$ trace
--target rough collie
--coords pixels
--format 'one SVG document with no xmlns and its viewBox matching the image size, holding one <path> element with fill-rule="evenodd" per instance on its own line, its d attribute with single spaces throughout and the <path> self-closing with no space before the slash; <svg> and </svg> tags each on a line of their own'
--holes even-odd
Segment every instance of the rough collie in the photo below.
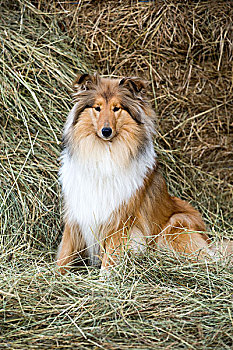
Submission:
<svg viewBox="0 0 233 350">
<path fill-rule="evenodd" d="M 64 220 L 65 226 L 63 236 L 58 250 L 57 263 L 62 274 L 76 257 L 88 258 L 91 264 L 97 264 L 101 261 L 101 269 L 105 269 L 116 263 L 123 249 L 130 249 L 135 252 L 144 250 L 149 245 L 164 247 L 180 252 L 189 254 L 196 253 L 205 254 L 210 253 L 208 246 L 208 238 L 205 233 L 205 225 L 199 212 L 188 203 L 176 197 L 171 196 L 168 192 L 166 184 L 157 164 L 157 159 L 153 144 L 155 132 L 155 114 L 145 96 L 146 83 L 138 78 L 107 79 L 94 75 L 85 74 L 78 77 L 74 83 L 74 93 L 75 103 L 67 118 L 64 130 L 64 148 L 61 158 L 60 178 L 64 200 Z"/>
</svg>

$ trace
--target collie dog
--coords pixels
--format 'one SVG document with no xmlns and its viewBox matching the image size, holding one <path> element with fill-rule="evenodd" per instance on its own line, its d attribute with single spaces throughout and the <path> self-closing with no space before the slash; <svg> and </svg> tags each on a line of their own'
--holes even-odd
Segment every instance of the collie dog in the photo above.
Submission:
<svg viewBox="0 0 233 350">
<path fill-rule="evenodd" d="M 157 159 L 153 144 L 155 129 L 154 121 L 155 115 L 145 95 L 146 83 L 138 78 L 109 79 L 94 75 L 83 74 L 76 79 L 73 86 L 75 103 L 68 116 L 64 130 L 64 148 L 61 158 L 60 178 L 64 200 L 64 233 L 58 250 L 57 261 L 60 272 L 64 273 L 76 257 L 88 258 L 92 266 L 101 262 L 101 269 L 106 269 L 116 264 L 123 249 L 130 249 L 135 252 L 144 250 L 149 245 L 164 247 L 183 253 L 191 254 L 199 252 L 201 255 L 210 253 L 208 238 L 205 232 L 206 228 L 199 212 L 186 202 L 169 194 L 166 184 L 157 164 Z"/>
</svg>

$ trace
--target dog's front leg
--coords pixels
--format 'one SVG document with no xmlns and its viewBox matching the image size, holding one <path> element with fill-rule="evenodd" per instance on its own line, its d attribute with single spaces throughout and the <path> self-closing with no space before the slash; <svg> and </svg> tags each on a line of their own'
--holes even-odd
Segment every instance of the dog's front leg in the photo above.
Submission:
<svg viewBox="0 0 233 350">
<path fill-rule="evenodd" d="M 104 253 L 102 258 L 101 271 L 102 272 L 109 270 L 110 267 L 114 266 L 119 258 L 122 251 L 123 245 L 122 233 L 118 232 L 111 235 L 105 239 L 104 248 Z"/>
<path fill-rule="evenodd" d="M 123 229 L 116 232 L 108 236 L 105 240 L 104 248 L 104 253 L 102 258 L 101 273 L 102 274 L 107 271 L 111 272 L 110 271 L 111 267 L 117 264 L 118 259 L 119 260 L 120 256 L 124 251 L 128 250 L 133 251 L 134 254 L 141 253 L 146 249 L 146 239 L 140 230 L 135 226 L 128 229 Z"/>
<path fill-rule="evenodd" d="M 75 251 L 74 242 L 70 226 L 66 223 L 65 226 L 61 242 L 58 249 L 57 258 L 57 264 L 59 268 L 59 272 L 63 274 L 64 274 L 69 270 L 71 262 L 72 262 L 75 257 Z"/>
</svg>

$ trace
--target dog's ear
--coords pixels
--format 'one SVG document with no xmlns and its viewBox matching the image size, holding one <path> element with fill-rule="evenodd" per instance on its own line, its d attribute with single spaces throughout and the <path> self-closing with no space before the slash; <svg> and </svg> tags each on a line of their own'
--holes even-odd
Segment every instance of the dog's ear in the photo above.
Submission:
<svg viewBox="0 0 233 350">
<path fill-rule="evenodd" d="M 137 95 L 138 94 L 143 94 L 145 91 L 147 87 L 148 83 L 145 81 L 137 77 L 125 77 L 121 79 L 119 83 L 119 86 L 122 86 L 126 88 L 132 93 Z"/>
<path fill-rule="evenodd" d="M 90 75 L 90 74 L 85 73 L 83 74 L 78 74 L 75 80 L 72 85 L 74 91 L 90 90 L 93 86 L 98 84 L 99 80 L 100 79 L 98 74 L 96 72 L 94 75 Z"/>
</svg>

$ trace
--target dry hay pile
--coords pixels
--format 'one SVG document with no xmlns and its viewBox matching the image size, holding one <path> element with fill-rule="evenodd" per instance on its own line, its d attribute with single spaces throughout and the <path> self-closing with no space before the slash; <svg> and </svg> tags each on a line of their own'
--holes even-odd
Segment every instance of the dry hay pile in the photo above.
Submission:
<svg viewBox="0 0 233 350">
<path fill-rule="evenodd" d="M 104 75 L 123 76 L 138 75 L 149 80 L 151 89 L 151 101 L 158 114 L 158 134 L 155 144 L 171 192 L 190 201 L 201 210 L 213 237 L 232 237 L 232 119 L 232 5 L 230 1 L 193 2 L 161 1 L 156 2 L 98 1 L 61 2 L 22 0 L 1 2 L 0 28 L 1 66 L 0 84 L 1 88 L 0 143 L 0 241 L 1 245 L 0 310 L 0 348 L 25 349 L 75 348 L 82 349 L 169 349 L 231 349 L 233 343 L 232 270 L 227 261 L 195 264 L 162 252 L 150 254 L 142 259 L 125 256 L 116 276 L 106 284 L 98 281 L 98 269 L 80 269 L 64 277 L 55 276 L 53 263 L 56 249 L 61 233 L 61 201 L 57 175 L 62 126 L 71 104 L 70 85 L 77 71 L 98 71 Z"/>
</svg>

